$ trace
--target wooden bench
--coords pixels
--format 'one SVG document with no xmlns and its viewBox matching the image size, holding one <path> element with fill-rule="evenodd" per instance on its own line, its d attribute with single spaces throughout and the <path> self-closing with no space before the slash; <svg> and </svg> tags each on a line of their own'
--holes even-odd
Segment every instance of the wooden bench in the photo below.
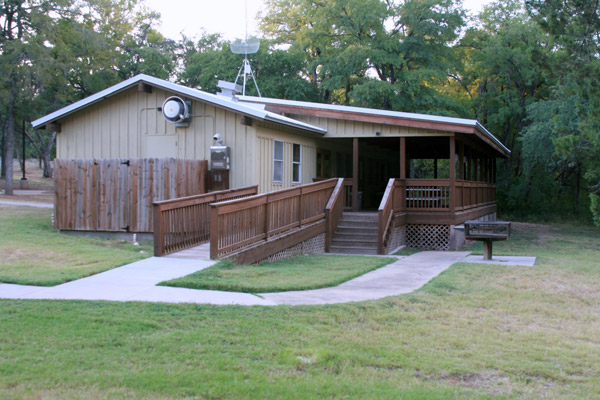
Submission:
<svg viewBox="0 0 600 400">
<path fill-rule="evenodd" d="M 511 223 L 507 221 L 464 221 L 465 233 L 465 239 L 483 241 L 484 247 L 484 253 L 483 260 L 492 260 L 492 245 L 493 241 L 507 240 L 510 236 L 511 230 Z"/>
</svg>

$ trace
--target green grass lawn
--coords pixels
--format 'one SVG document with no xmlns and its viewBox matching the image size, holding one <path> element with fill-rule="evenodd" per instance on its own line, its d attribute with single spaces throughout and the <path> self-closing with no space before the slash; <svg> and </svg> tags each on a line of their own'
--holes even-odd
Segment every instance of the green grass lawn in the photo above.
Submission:
<svg viewBox="0 0 600 400">
<path fill-rule="evenodd" d="M 94 274 L 147 257 L 152 255 L 152 248 L 147 244 L 137 247 L 127 242 L 85 237 L 77 237 L 59 233 L 53 229 L 51 222 L 52 209 L 45 209 L 0 205 L 0 282 L 32 285 L 51 286 Z"/>
<path fill-rule="evenodd" d="M 0 300 L 0 399 L 304 399 L 589 399 L 600 398 L 600 233 L 597 229 L 544 226 L 531 231 L 517 230 L 509 242 L 495 244 L 495 253 L 539 257 L 535 267 L 492 266 L 480 264 L 456 264 L 415 293 L 367 302 L 321 306 L 242 307 L 72 301 Z"/>
<path fill-rule="evenodd" d="M 307 256 L 298 256 L 284 260 L 253 265 L 236 266 L 228 262 L 222 261 L 208 268 L 184 277 L 160 283 L 162 285 L 198 289 L 220 290 L 255 293 L 277 292 L 295 290 L 304 290 L 335 286 L 339 284 L 395 261 L 395 258 L 385 257 L 311 255 Z"/>
</svg>

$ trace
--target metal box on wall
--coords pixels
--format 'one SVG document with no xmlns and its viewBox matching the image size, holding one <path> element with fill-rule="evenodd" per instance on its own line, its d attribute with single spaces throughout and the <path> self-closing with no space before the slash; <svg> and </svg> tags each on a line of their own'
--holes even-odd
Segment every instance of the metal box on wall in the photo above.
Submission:
<svg viewBox="0 0 600 400">
<path fill-rule="evenodd" d="M 211 170 L 230 170 L 230 148 L 227 146 L 217 145 L 219 146 L 211 146 Z"/>
<path fill-rule="evenodd" d="M 209 178 L 210 190 L 225 190 L 229 189 L 230 152 L 230 148 L 227 146 L 223 146 L 221 142 L 216 145 L 211 147 L 211 157 L 210 164 L 211 168 L 209 174 Z M 223 140 L 219 139 L 222 143 Z"/>
</svg>

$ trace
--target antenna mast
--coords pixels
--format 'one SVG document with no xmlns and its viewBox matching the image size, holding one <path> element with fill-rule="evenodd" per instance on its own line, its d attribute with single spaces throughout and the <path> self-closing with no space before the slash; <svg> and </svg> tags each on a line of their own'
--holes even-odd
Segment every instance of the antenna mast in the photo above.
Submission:
<svg viewBox="0 0 600 400">
<path fill-rule="evenodd" d="M 247 82 L 249 76 L 252 78 L 259 97 L 262 97 L 254 74 L 247 56 L 249 54 L 253 54 L 257 52 L 260 46 L 260 40 L 255 37 L 248 37 L 248 29 L 247 0 L 245 2 L 245 40 L 237 39 L 230 44 L 232 53 L 237 54 L 244 54 L 244 58 L 243 63 L 238 72 L 235 82 L 237 85 L 240 76 L 243 76 L 242 94 L 245 95 Z"/>
</svg>

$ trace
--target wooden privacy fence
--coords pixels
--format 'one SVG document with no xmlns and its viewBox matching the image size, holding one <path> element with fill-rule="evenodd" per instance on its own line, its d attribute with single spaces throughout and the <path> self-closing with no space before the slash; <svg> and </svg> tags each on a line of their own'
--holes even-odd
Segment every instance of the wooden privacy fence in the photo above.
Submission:
<svg viewBox="0 0 600 400">
<path fill-rule="evenodd" d="M 205 175 L 208 167 L 207 160 L 157 159 L 101 159 L 67 160 L 58 159 L 54 161 L 55 205 L 55 228 L 61 230 L 147 232 L 153 232 L 153 221 L 152 204 L 156 201 L 205 193 Z"/>
<path fill-rule="evenodd" d="M 210 238 L 210 203 L 236 199 L 258 194 L 258 185 L 244 188 L 213 192 L 205 194 L 162 201 L 154 203 L 154 255 L 159 256 L 208 242 Z"/>
<path fill-rule="evenodd" d="M 211 226 L 210 243 L 211 259 L 216 259 L 239 251 L 244 248 L 261 243 L 267 243 L 279 236 L 301 230 L 303 226 L 313 224 L 320 221 L 325 221 L 325 209 L 337 185 L 343 184 L 336 178 L 260 195 L 229 201 L 211 204 L 210 228 Z M 272 254 L 267 246 L 260 258 L 265 258 Z M 337 205 L 334 213 L 340 213 Z"/>
</svg>

